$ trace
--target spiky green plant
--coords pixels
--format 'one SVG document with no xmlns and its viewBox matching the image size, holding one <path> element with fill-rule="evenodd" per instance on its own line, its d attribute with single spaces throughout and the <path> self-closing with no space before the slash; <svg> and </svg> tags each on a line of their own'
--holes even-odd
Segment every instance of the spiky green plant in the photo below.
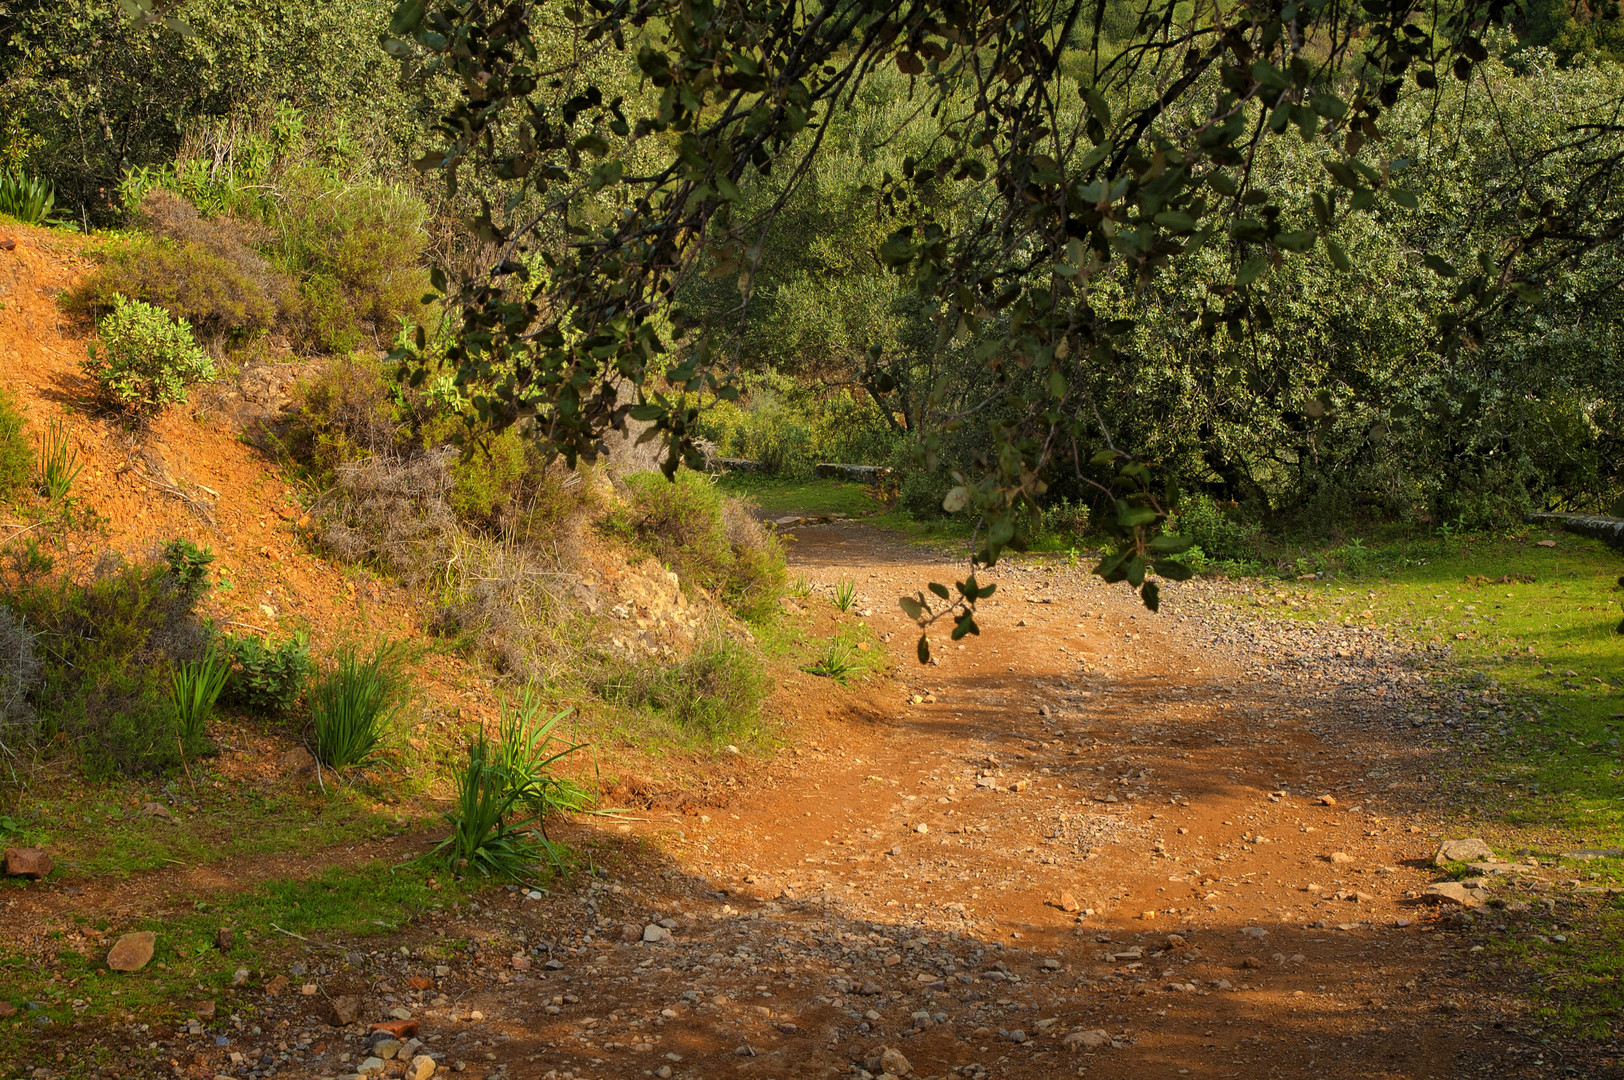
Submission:
<svg viewBox="0 0 1624 1080">
<path fill-rule="evenodd" d="M 77 449 L 71 445 L 70 428 L 64 420 L 57 418 L 48 423 L 43 434 L 39 453 L 38 484 L 40 492 L 55 505 L 66 499 L 76 478 L 83 466 L 77 459 Z"/>
<path fill-rule="evenodd" d="M 399 706 L 400 688 L 394 649 L 386 645 L 376 648 L 369 658 L 362 659 L 354 647 L 346 648 L 318 677 L 310 693 L 317 757 L 337 772 L 370 759 L 381 746 L 385 726 Z"/>
<path fill-rule="evenodd" d="M 521 692 L 518 702 L 511 707 L 505 696 L 500 700 L 499 743 L 496 753 L 508 778 L 509 787 L 528 810 L 541 834 L 540 846 L 559 869 L 563 861 L 545 830 L 548 817 L 559 812 L 574 813 L 590 811 L 595 803 L 593 795 L 572 779 L 553 775 L 554 764 L 583 748 L 584 744 L 570 743 L 555 733 L 555 727 L 573 711 L 567 709 L 537 724 L 543 702 L 533 686 L 526 685 Z"/>
<path fill-rule="evenodd" d="M 835 586 L 834 603 L 839 610 L 844 613 L 849 612 L 854 606 L 856 602 L 856 586 L 854 580 L 843 578 Z"/>
<path fill-rule="evenodd" d="M 802 667 L 803 671 L 844 683 L 853 675 L 866 670 L 866 665 L 855 658 L 855 650 L 852 644 L 836 640 L 830 642 L 824 651 L 813 664 Z"/>
<path fill-rule="evenodd" d="M 53 185 L 49 181 L 39 178 L 29 178 L 19 170 L 0 170 L 0 212 L 25 224 L 60 224 L 55 217 L 55 198 Z"/>
<path fill-rule="evenodd" d="M 230 659 L 211 644 L 201 660 L 178 663 L 172 677 L 170 700 L 183 746 L 195 747 L 202 741 L 207 723 L 231 670 Z"/>
<path fill-rule="evenodd" d="M 476 742 L 470 746 L 468 759 L 457 775 L 457 804 L 444 815 L 453 830 L 434 850 L 433 855 L 443 859 L 454 873 L 519 878 L 529 877 L 542 845 L 532 836 L 513 826 L 508 819 L 522 793 L 512 787 L 508 770 L 502 765 L 502 748 L 490 746 L 482 729 Z"/>
</svg>

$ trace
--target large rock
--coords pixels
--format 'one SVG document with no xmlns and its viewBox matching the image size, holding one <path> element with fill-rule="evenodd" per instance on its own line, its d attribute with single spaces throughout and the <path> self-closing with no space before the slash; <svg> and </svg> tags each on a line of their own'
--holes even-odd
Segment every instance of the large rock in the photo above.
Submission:
<svg viewBox="0 0 1624 1080">
<path fill-rule="evenodd" d="M 420 1054 L 412 1058 L 404 1075 L 407 1080 L 427 1080 L 434 1075 L 436 1068 L 436 1062 L 426 1054 Z"/>
<path fill-rule="evenodd" d="M 154 932 L 136 932 L 122 935 L 107 954 L 107 964 L 110 969 L 118 971 L 133 972 L 141 970 L 152 958 L 155 951 L 156 937 Z"/>
<path fill-rule="evenodd" d="M 1424 898 L 1433 902 L 1453 905 L 1465 908 L 1481 907 L 1489 898 L 1488 892 L 1481 888 L 1471 886 L 1463 882 L 1442 882 L 1427 886 L 1423 893 Z"/>
<path fill-rule="evenodd" d="M 1496 854 L 1482 839 L 1473 837 L 1461 839 L 1442 841 L 1433 859 L 1435 866 L 1444 866 L 1454 862 L 1496 861 Z"/>
<path fill-rule="evenodd" d="M 882 1071 L 900 1077 L 907 1076 L 912 1070 L 911 1064 L 901 1052 L 893 1048 L 886 1048 L 881 1052 L 880 1061 Z"/>
<path fill-rule="evenodd" d="M 18 876 L 36 880 L 42 879 L 49 874 L 53 866 L 52 860 L 42 848 L 9 848 L 4 851 L 4 872 L 10 876 Z"/>
</svg>

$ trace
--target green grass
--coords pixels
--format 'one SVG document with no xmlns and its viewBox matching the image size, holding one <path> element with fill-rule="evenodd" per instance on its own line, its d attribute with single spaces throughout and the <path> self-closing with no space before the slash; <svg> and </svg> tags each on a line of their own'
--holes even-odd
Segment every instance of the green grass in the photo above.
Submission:
<svg viewBox="0 0 1624 1080">
<path fill-rule="evenodd" d="M 34 1060 L 57 1041 L 64 1024 L 118 1023 L 128 1013 L 144 1024 L 189 1015 L 196 1000 L 216 999 L 222 1017 L 234 1011 L 251 1023 L 262 995 L 257 974 L 249 988 L 229 990 L 234 971 L 242 966 L 271 978 L 294 953 L 303 955 L 303 943 L 272 930 L 272 926 L 336 945 L 395 932 L 428 909 L 464 898 L 468 890 L 425 862 L 397 868 L 378 863 L 349 869 L 334 868 L 306 879 L 267 882 L 245 890 L 197 896 L 189 911 L 115 924 L 96 922 L 103 938 L 93 941 L 78 936 L 85 919 L 49 932 L 62 943 L 44 964 L 8 943 L 0 947 L 0 998 L 25 1009 L 29 1018 L 49 1017 L 50 1027 L 14 1022 L 0 1026 L 0 1074 Z M 149 929 L 158 935 L 154 960 L 138 973 L 109 973 L 104 954 L 119 934 Z M 223 953 L 213 947 L 215 933 L 222 925 L 232 927 L 236 940 L 232 951 Z"/>
<path fill-rule="evenodd" d="M 1269 594 L 1268 612 L 1282 618 L 1331 619 L 1349 625 L 1375 625 L 1418 643 L 1449 647 L 1481 734 L 1457 746 L 1442 791 L 1457 804 L 1462 820 L 1455 826 L 1477 832 L 1507 853 L 1523 848 L 1558 865 L 1554 877 L 1591 885 L 1624 885 L 1624 859 L 1562 860 L 1566 849 L 1624 847 L 1624 635 L 1618 634 L 1624 557 L 1597 542 L 1567 533 L 1536 530 L 1518 536 L 1437 538 L 1368 545 L 1352 542 L 1328 551 L 1306 551 L 1291 570 L 1334 568 L 1329 581 L 1278 580 Z M 1616 984 L 1624 957 L 1624 902 L 1594 900 L 1594 922 L 1559 946 L 1497 938 L 1496 954 L 1533 972 L 1529 991 L 1546 1023 L 1576 1035 L 1597 1035 L 1617 1020 L 1624 1003 Z"/>
<path fill-rule="evenodd" d="M 399 830 L 394 816 L 377 811 L 367 798 L 351 789 L 335 790 L 325 797 L 292 790 L 261 792 L 246 788 L 200 786 L 195 797 L 183 777 L 169 785 L 181 798 L 172 806 L 159 785 L 121 784 L 30 798 L 23 808 L 7 811 L 22 830 L 7 838 L 7 843 L 45 846 L 56 858 L 56 876 L 124 876 L 169 867 L 204 865 L 239 857 L 309 851 L 325 846 L 365 842 Z M 170 808 L 174 824 L 141 814 L 146 801 L 160 801 Z M 27 887 L 16 879 L 0 879 L 0 889 Z"/>
<path fill-rule="evenodd" d="M 766 516 L 775 517 L 797 514 L 821 515 L 838 513 L 853 517 L 862 517 L 885 511 L 885 504 L 870 493 L 871 489 L 863 484 L 830 480 L 791 481 L 752 473 L 726 473 L 719 477 L 718 486 L 731 495 L 751 497 Z"/>
</svg>

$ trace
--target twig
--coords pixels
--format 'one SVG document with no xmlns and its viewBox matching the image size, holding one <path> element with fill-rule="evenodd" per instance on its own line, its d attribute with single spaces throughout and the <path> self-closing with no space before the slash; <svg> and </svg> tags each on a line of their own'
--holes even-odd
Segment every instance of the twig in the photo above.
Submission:
<svg viewBox="0 0 1624 1080">
<path fill-rule="evenodd" d="M 9 542 L 26 533 L 54 519 L 42 519 L 33 524 L 25 527 L 18 528 L 18 530 L 5 538 L 4 542 Z"/>
<path fill-rule="evenodd" d="M 318 784 L 322 792 L 324 797 L 327 795 L 322 777 L 321 767 L 319 757 L 311 746 L 307 740 L 305 744 L 307 750 L 311 755 L 318 778 Z"/>
<path fill-rule="evenodd" d="M 272 632 L 260 627 L 233 620 L 221 620 L 226 625 L 235 626 L 255 631 L 264 634 L 268 635 Z"/>
<path fill-rule="evenodd" d="M 313 939 L 285 929 L 271 923 L 270 928 L 275 931 L 310 944 L 342 953 L 347 951 L 344 947 L 335 944 Z"/>
</svg>

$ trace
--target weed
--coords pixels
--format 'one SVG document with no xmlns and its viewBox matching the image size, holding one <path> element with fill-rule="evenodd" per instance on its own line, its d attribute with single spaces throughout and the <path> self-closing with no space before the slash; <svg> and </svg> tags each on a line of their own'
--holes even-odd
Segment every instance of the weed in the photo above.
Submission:
<svg viewBox="0 0 1624 1080">
<path fill-rule="evenodd" d="M 182 744 L 195 752 L 203 743 L 207 722 L 230 673 L 229 659 L 212 644 L 200 660 L 178 662 L 172 677 L 171 700 Z"/>
<path fill-rule="evenodd" d="M 490 746 L 482 729 L 477 740 L 470 746 L 468 758 L 457 776 L 457 798 L 455 808 L 444 815 L 453 830 L 433 851 L 456 873 L 521 878 L 528 876 L 540 853 L 540 845 L 506 820 L 523 795 L 511 785 L 511 777 L 501 760 L 501 750 Z"/>
<path fill-rule="evenodd" d="M 599 684 L 599 693 L 608 701 L 645 708 L 672 723 L 679 735 L 698 736 L 712 743 L 749 736 L 759 723 L 761 706 L 771 688 L 760 658 L 751 648 L 716 628 L 698 640 L 687 657 L 676 663 L 650 662 L 638 665 L 625 665 Z"/>
<path fill-rule="evenodd" d="M 844 684 L 853 676 L 865 672 L 868 666 L 857 657 L 857 650 L 854 643 L 837 639 L 831 641 L 813 664 L 805 666 L 800 670 L 819 676 L 827 677 Z"/>
<path fill-rule="evenodd" d="M 368 761 L 382 746 L 385 726 L 399 708 L 403 686 L 397 667 L 398 657 L 394 646 L 380 645 L 364 660 L 353 646 L 343 649 L 335 662 L 318 676 L 310 694 L 317 757 L 336 772 Z"/>
<path fill-rule="evenodd" d="M 854 581 L 843 577 L 837 584 L 834 591 L 834 603 L 838 610 L 844 613 L 849 613 L 856 604 L 856 586 Z"/>
<path fill-rule="evenodd" d="M 214 378 L 213 362 L 196 344 L 189 322 L 173 319 L 165 310 L 145 302 L 114 296 L 112 310 L 97 322 L 103 348 L 91 347 L 82 369 L 96 384 L 102 399 L 112 406 L 143 414 L 153 413 L 173 402 L 185 402 L 187 384 Z"/>
<path fill-rule="evenodd" d="M 209 566 L 214 560 L 213 554 L 206 548 L 200 548 L 186 539 L 173 539 L 163 547 L 163 556 L 170 569 L 175 585 L 188 600 L 194 601 L 202 597 L 209 589 Z"/>
<path fill-rule="evenodd" d="M 0 387 L 0 501 L 8 500 L 27 485 L 33 463 L 33 451 L 25 435 L 23 419 L 10 392 Z"/>
<path fill-rule="evenodd" d="M 223 646 L 235 665 L 226 689 L 227 698 L 263 715 L 280 716 L 288 713 L 296 706 L 310 676 L 312 667 L 306 634 L 299 633 L 273 647 L 256 637 L 227 636 Z"/>
<path fill-rule="evenodd" d="M 66 500 L 77 477 L 83 466 L 77 459 L 77 449 L 71 445 L 70 428 L 64 420 L 57 418 L 48 423 L 43 434 L 38 456 L 37 482 L 39 491 L 55 506 Z"/>
</svg>

